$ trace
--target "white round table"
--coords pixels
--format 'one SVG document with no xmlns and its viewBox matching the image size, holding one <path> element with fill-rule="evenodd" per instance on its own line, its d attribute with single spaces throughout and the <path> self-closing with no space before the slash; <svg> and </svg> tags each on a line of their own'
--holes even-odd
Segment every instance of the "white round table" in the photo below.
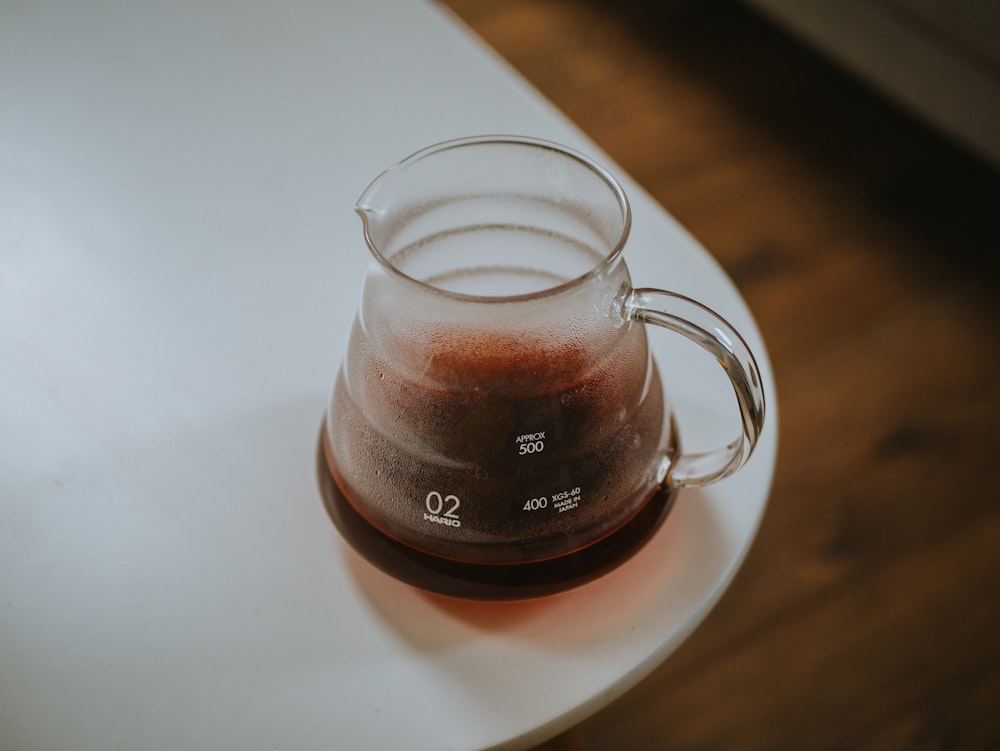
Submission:
<svg viewBox="0 0 1000 751">
<path fill-rule="evenodd" d="M 388 578 L 346 550 L 320 501 L 314 470 L 317 431 L 344 345 L 367 257 L 352 204 L 377 172 L 423 145 L 477 132 L 522 133 L 565 143 L 603 159 L 595 147 L 436 5 L 399 2 L 300 4 L 219 2 L 204 4 L 8 0 L 0 10 L 0 556 L 0 747 L 98 749 L 441 749 L 525 748 L 573 724 L 634 685 L 684 640 L 721 596 L 750 546 L 766 505 L 777 452 L 776 395 L 768 384 L 768 422 L 756 454 L 739 474 L 706 490 L 682 492 L 662 529 L 638 555 L 608 576 L 571 592 L 528 602 L 482 604 L 429 596 Z M 636 284 L 674 289 L 709 303 L 745 334 L 770 385 L 766 348 L 740 295 L 710 256 L 619 170 L 632 199 L 635 225 L 627 256 Z M 709 446 L 736 427 L 726 379 L 693 345 L 654 331 L 652 338 L 687 447 Z"/>
</svg>

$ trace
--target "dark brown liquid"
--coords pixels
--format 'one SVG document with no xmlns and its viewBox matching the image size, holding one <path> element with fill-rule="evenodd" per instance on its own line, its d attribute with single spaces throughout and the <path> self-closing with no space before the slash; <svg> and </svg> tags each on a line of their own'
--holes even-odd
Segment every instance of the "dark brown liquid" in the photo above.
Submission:
<svg viewBox="0 0 1000 751">
<path fill-rule="evenodd" d="M 379 361 L 364 347 L 355 347 L 348 372 L 339 376 L 323 436 L 320 477 L 328 509 L 342 534 L 365 557 L 404 581 L 447 594 L 494 598 L 528 597 L 592 579 L 630 556 L 659 525 L 671 501 L 655 480 L 657 460 L 675 440 L 665 412 L 658 374 L 649 365 L 644 337 L 617 337 L 612 349 L 587 339 L 557 341 L 498 333 L 449 331 L 423 341 L 415 354 L 397 350 L 394 362 Z"/>
<path fill-rule="evenodd" d="M 562 556 L 529 563 L 487 564 L 459 561 L 422 552 L 380 532 L 362 516 L 346 498 L 334 479 L 321 437 L 317 459 L 317 471 L 320 489 L 327 511 L 343 537 L 357 553 L 381 570 L 402 581 L 427 591 L 454 597 L 484 600 L 517 600 L 543 596 L 566 590 L 591 581 L 621 565 L 643 546 L 658 529 L 669 512 L 676 495 L 675 490 L 655 492 L 630 521 L 610 535 L 588 546 Z"/>
</svg>

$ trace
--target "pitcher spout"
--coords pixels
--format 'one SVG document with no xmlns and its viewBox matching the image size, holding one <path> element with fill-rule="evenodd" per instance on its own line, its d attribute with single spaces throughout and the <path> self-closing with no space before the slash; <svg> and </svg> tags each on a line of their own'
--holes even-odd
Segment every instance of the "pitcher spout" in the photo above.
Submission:
<svg viewBox="0 0 1000 751">
<path fill-rule="evenodd" d="M 355 210 L 361 219 L 365 241 L 369 248 L 374 249 L 373 239 L 372 234 L 377 231 L 378 223 L 379 211 L 368 204 L 362 203 L 360 200 L 355 206 Z"/>
<path fill-rule="evenodd" d="M 391 187 L 393 174 L 397 167 L 390 167 L 375 178 L 365 189 L 356 201 L 355 209 L 362 217 L 376 215 L 386 206 L 386 195 Z"/>
<path fill-rule="evenodd" d="M 393 205 L 393 195 L 397 181 L 397 177 L 400 165 L 396 164 L 378 175 L 365 189 L 359 197 L 355 205 L 355 210 L 362 222 L 365 240 L 371 250 L 377 253 L 381 243 L 378 239 L 382 236 L 383 229 Z"/>
</svg>

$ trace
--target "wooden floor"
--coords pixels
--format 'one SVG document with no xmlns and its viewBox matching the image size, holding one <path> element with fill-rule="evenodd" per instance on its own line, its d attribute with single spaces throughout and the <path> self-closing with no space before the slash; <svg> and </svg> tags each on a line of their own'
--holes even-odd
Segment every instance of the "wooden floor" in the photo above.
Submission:
<svg viewBox="0 0 1000 751">
<path fill-rule="evenodd" d="M 609 707 L 538 749 L 556 750 L 997 749 L 1000 740 L 1000 175 L 939 137 L 742 6 L 711 0 L 612 3 L 560 0 L 446 0 L 453 9 L 644 186 L 717 257 L 738 284 L 764 332 L 776 375 L 780 410 L 780 450 L 772 498 L 757 541 L 733 585 L 702 627 L 650 677 Z"/>
</svg>

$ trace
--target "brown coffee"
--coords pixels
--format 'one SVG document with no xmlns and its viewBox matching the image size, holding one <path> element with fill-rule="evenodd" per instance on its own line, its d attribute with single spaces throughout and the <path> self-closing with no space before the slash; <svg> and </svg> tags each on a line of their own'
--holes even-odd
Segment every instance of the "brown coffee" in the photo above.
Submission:
<svg viewBox="0 0 1000 751">
<path fill-rule="evenodd" d="M 632 519 L 613 533 L 594 543 L 565 555 L 530 563 L 495 564 L 466 562 L 429 554 L 404 544 L 381 532 L 365 519 L 345 497 L 331 472 L 329 454 L 325 449 L 326 439 L 322 436 L 317 457 L 317 472 L 321 493 L 328 512 L 344 539 L 366 560 L 397 579 L 430 592 L 456 597 L 484 600 L 517 600 L 547 595 L 586 583 L 616 568 L 640 549 L 657 530 L 669 512 L 676 494 L 672 489 L 655 492 Z"/>
<path fill-rule="evenodd" d="M 557 338 L 535 334 L 453 329 L 438 330 L 414 342 L 410 350 L 399 348 L 394 362 L 377 359 L 369 349 L 353 345 L 365 338 L 353 336 L 348 370 L 340 374 L 328 415 L 326 461 L 337 491 L 328 486 L 327 500 L 340 508 L 331 510 L 343 534 L 355 545 L 363 527 L 408 550 L 472 566 L 535 565 L 579 551 L 611 537 L 639 515 L 659 489 L 654 477 L 657 461 L 673 438 L 670 426 L 664 424 L 664 404 L 658 373 L 649 363 L 644 336 L 617 336 L 610 345 L 581 336 Z M 369 406 L 362 414 L 358 401 Z"/>
</svg>

